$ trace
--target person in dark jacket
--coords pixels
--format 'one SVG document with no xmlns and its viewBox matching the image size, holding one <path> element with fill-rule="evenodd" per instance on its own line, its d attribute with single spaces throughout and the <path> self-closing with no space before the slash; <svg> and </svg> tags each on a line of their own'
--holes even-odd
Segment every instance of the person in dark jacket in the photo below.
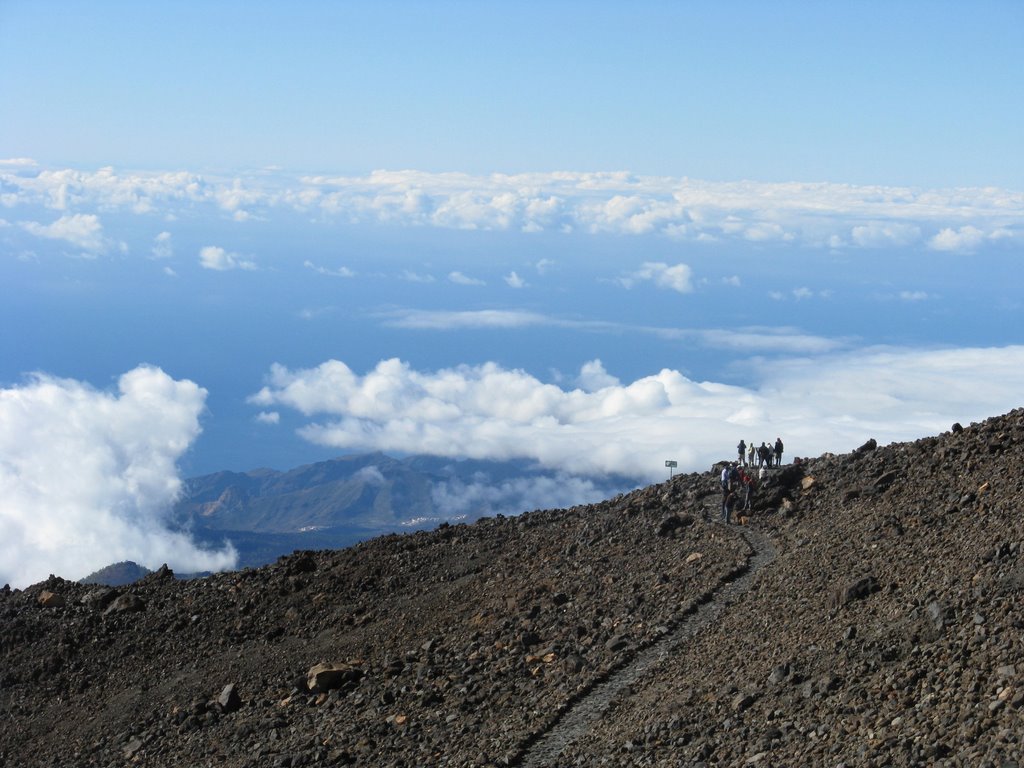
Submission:
<svg viewBox="0 0 1024 768">
<path fill-rule="evenodd" d="M 784 446 L 781 438 L 777 438 L 774 446 L 775 462 L 775 466 L 781 466 L 782 460 L 783 450 Z"/>
</svg>

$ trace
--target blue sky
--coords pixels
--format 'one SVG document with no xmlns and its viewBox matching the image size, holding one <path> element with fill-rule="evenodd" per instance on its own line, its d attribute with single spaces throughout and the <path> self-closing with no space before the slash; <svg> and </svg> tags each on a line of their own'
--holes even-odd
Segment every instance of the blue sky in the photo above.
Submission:
<svg viewBox="0 0 1024 768">
<path fill-rule="evenodd" d="M 165 532 L 161 520 L 183 477 L 223 469 L 279 468 L 363 450 L 534 460 L 555 471 L 593 475 L 615 470 L 659 480 L 670 457 L 686 470 L 704 469 L 743 440 L 786 439 L 791 456 L 850 450 L 865 440 L 911 439 L 1018 407 L 1024 379 L 1021 259 L 1024 236 L 1023 6 L 1018 3 L 631 3 L 31 3 L 0 3 L 0 442 L 0 561 L 41 561 L 93 525 L 122 559 L 176 558 L 185 570 L 229 561 L 229 553 L 202 553 Z"/>
<path fill-rule="evenodd" d="M 715 180 L 808 181 L 937 186 L 1020 186 L 1021 66 L 1019 47 L 1024 11 L 1018 2 L 702 3 L 496 2 L 256 3 L 7 2 L 0 9 L 0 90 L 7 105 L 0 140 L 10 153 L 60 165 L 205 170 L 280 166 L 298 171 L 359 173 L 378 168 L 481 173 L 566 170 L 620 170 Z"/>
</svg>

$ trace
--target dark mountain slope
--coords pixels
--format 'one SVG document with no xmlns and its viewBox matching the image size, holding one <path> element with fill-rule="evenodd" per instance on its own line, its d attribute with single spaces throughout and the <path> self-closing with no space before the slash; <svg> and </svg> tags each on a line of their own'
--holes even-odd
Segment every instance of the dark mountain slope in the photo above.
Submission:
<svg viewBox="0 0 1024 768">
<path fill-rule="evenodd" d="M 182 583 L 159 571 L 129 588 L 109 591 L 56 579 L 0 596 L 0 764 L 96 766 L 500 765 L 522 763 L 531 744 L 601 680 L 622 670 L 640 649 L 673 631 L 691 607 L 709 600 L 720 610 L 714 622 L 681 643 L 621 696 L 591 730 L 576 735 L 553 765 L 1001 765 L 1024 759 L 1019 739 L 1024 701 L 1022 476 L 1024 412 L 1018 412 L 927 440 L 818 459 L 778 471 L 762 493 L 752 524 L 769 535 L 776 559 L 751 575 L 748 591 L 725 597 L 719 585 L 745 568 L 751 553 L 740 526 L 726 527 L 703 518 L 718 511 L 719 494 L 713 473 L 683 476 L 597 505 L 532 513 L 374 540 L 343 551 L 297 553 L 269 566 Z M 320 662 L 338 663 L 332 674 L 323 673 L 308 690 L 306 673 Z"/>
<path fill-rule="evenodd" d="M 620 704 L 599 730 L 571 751 L 586 766 L 607 755 L 643 756 L 643 764 L 684 764 L 695 760 L 720 765 L 1019 765 L 1024 757 L 1024 599 L 1023 411 L 966 430 L 903 445 L 811 462 L 803 490 L 786 513 L 760 521 L 773 535 L 779 555 L 750 591 L 724 617 L 716 632 L 700 636 L 648 686 Z"/>
</svg>

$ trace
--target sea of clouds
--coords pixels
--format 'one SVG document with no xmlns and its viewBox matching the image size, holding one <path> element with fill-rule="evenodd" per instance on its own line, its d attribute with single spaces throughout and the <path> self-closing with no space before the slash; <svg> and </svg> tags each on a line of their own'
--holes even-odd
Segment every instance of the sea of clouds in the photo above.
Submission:
<svg viewBox="0 0 1024 768">
<path fill-rule="evenodd" d="M 318 219 L 474 230 L 505 230 L 647 235 L 658 234 L 682 241 L 779 243 L 836 249 L 924 246 L 936 251 L 970 252 L 1023 238 L 1024 193 L 992 187 L 944 189 L 797 182 L 775 183 L 753 181 L 713 182 L 680 177 L 641 176 L 625 172 L 563 172 L 481 175 L 380 170 L 361 176 L 291 175 L 273 169 L 221 176 L 183 171 L 155 172 L 39 168 L 30 158 L 0 159 L 0 207 L 39 206 L 56 213 L 45 220 L 22 219 L 6 222 L 40 238 L 63 240 L 90 255 L 118 250 L 124 243 L 105 234 L 102 217 L 107 212 L 127 212 L 140 215 L 187 216 L 204 207 L 243 223 L 287 211 Z M 252 266 L 213 245 L 204 247 L 203 260 L 211 269 Z"/>
<path fill-rule="evenodd" d="M 909 350 L 882 348 L 762 362 L 756 387 L 689 380 L 679 372 L 666 369 L 627 383 L 619 382 L 597 359 L 584 365 L 575 383 L 556 385 L 493 363 L 422 372 L 397 359 L 384 360 L 362 375 L 336 359 L 299 371 L 274 365 L 265 386 L 249 398 L 269 429 L 279 428 L 278 409 L 293 409 L 306 419 L 298 433 L 311 442 L 348 451 L 375 450 L 497 460 L 529 458 L 572 482 L 541 478 L 534 489 L 515 479 L 494 487 L 471 483 L 436 490 L 435 504 L 455 520 L 484 503 L 500 505 L 511 496 L 529 500 L 530 509 L 593 501 L 594 479 L 613 473 L 658 481 L 666 478 L 665 460 L 676 460 L 681 472 L 707 470 L 715 461 L 732 457 L 739 439 L 757 443 L 783 437 L 788 456 L 850 451 L 871 437 L 884 444 L 944 432 L 956 421 L 966 423 L 1017 408 L 1024 385 L 1024 346 L 996 348 Z M 141 366 L 120 376 L 116 391 L 102 391 L 80 381 L 36 375 L 23 384 L 0 390 L 0 581 L 23 587 L 54 574 L 76 579 L 118 560 L 131 559 L 153 569 L 163 563 L 184 572 L 232 568 L 237 555 L 229 543 L 216 552 L 201 548 L 184 533 L 170 529 L 166 518 L 182 487 L 177 462 L 198 437 L 207 391 L 189 380 L 175 380 L 156 367 Z"/>
<path fill-rule="evenodd" d="M 529 458 L 550 469 L 586 475 L 617 473 L 655 481 L 664 477 L 666 460 L 677 460 L 681 471 L 704 470 L 723 458 L 731 458 L 740 439 L 759 444 L 783 437 L 789 457 L 851 450 L 872 437 L 882 443 L 913 439 L 947 430 L 955 420 L 967 423 L 1018 407 L 1024 379 L 1024 347 L 916 350 L 878 348 L 757 362 L 756 385 L 745 387 L 690 379 L 669 368 L 628 383 L 619 382 L 597 359 L 584 365 L 574 387 L 543 382 L 525 371 L 505 369 L 493 363 L 422 372 L 397 359 L 383 360 L 366 374 L 358 374 L 341 361 L 332 360 L 310 369 L 290 370 L 277 364 L 269 373 L 269 383 L 249 399 L 267 415 L 287 407 L 308 418 L 299 433 L 311 442 L 340 449 L 394 451 L 486 459 Z"/>
</svg>

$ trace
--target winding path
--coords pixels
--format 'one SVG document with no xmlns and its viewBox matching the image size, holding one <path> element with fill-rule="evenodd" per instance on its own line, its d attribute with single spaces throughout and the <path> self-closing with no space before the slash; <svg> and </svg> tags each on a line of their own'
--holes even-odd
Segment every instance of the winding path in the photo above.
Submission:
<svg viewBox="0 0 1024 768">
<path fill-rule="evenodd" d="M 665 661 L 679 645 L 715 620 L 742 594 L 749 589 L 757 572 L 775 558 L 775 551 L 768 537 L 755 527 L 737 528 L 751 549 L 746 563 L 729 573 L 718 586 L 693 605 L 668 634 L 640 651 L 631 661 L 613 672 L 565 709 L 549 729 L 536 735 L 511 764 L 525 768 L 547 768 L 556 764 L 557 757 L 565 748 L 587 734 L 613 702 L 622 692 L 638 683 L 643 676 Z"/>
</svg>

